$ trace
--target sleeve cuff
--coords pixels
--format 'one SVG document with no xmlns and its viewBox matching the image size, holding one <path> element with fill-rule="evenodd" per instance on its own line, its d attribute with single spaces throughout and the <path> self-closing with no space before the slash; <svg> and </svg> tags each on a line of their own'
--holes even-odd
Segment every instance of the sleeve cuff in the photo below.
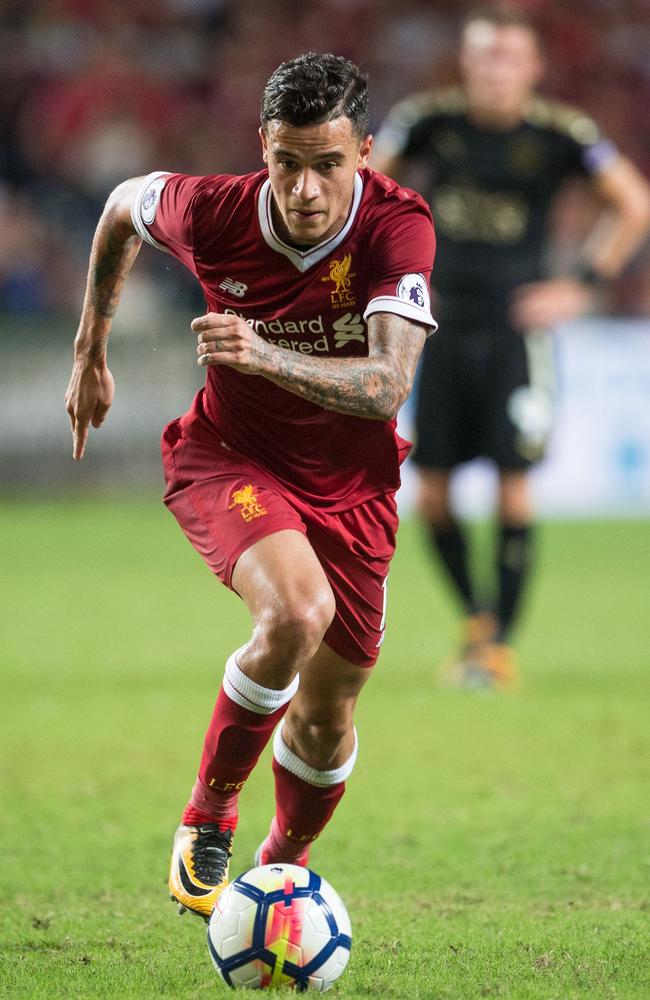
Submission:
<svg viewBox="0 0 650 1000">
<path fill-rule="evenodd" d="M 131 205 L 131 216 L 134 227 L 139 236 L 145 241 L 156 248 L 166 252 L 170 252 L 168 248 L 153 237 L 148 230 L 143 216 L 144 210 L 142 203 L 145 196 L 151 189 L 154 200 L 151 218 L 147 220 L 150 224 L 155 217 L 155 210 L 160 194 L 165 182 L 161 179 L 170 175 L 168 171 L 155 171 L 146 176 L 134 195 Z"/>
<path fill-rule="evenodd" d="M 420 308 L 396 296 L 378 296 L 370 301 L 363 315 L 365 321 L 372 313 L 383 312 L 390 312 L 418 322 L 428 327 L 428 336 L 437 330 L 438 325 L 429 310 Z"/>
</svg>

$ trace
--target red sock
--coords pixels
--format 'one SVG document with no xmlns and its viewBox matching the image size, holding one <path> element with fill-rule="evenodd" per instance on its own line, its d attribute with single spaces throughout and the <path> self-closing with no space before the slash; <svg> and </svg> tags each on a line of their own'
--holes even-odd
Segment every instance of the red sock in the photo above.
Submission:
<svg viewBox="0 0 650 1000">
<path fill-rule="evenodd" d="M 261 852 L 263 864 L 274 861 L 306 863 L 310 845 L 319 835 L 328 823 L 345 791 L 345 780 L 353 769 L 357 754 L 356 737 L 354 750 L 348 761 L 338 768 L 330 771 L 319 771 L 302 762 L 284 743 L 281 725 L 277 730 L 274 742 L 273 770 L 275 778 L 276 813 Z"/>
<path fill-rule="evenodd" d="M 239 792 L 256 764 L 274 729 L 286 711 L 286 705 L 267 715 L 260 715 L 231 701 L 222 688 L 206 735 L 198 776 L 190 801 L 183 814 L 182 823 L 192 825 L 207 822 L 218 822 L 220 829 L 235 829 L 237 825 Z"/>
<path fill-rule="evenodd" d="M 258 760 L 274 729 L 284 714 L 297 687 L 297 678 L 287 689 L 280 691 L 264 688 L 250 680 L 238 667 L 234 653 L 228 660 L 223 685 L 219 693 L 211 721 L 206 734 L 198 776 L 190 801 L 183 814 L 182 823 L 190 825 L 216 821 L 220 828 L 234 830 L 237 824 L 238 814 L 237 802 L 239 793 Z"/>
<path fill-rule="evenodd" d="M 293 774 L 274 759 L 272 765 L 275 778 L 276 813 L 265 849 L 272 860 L 295 861 L 307 852 L 309 846 L 319 835 L 328 823 L 345 791 L 345 781 L 327 786 L 318 786 L 307 782 Z"/>
</svg>

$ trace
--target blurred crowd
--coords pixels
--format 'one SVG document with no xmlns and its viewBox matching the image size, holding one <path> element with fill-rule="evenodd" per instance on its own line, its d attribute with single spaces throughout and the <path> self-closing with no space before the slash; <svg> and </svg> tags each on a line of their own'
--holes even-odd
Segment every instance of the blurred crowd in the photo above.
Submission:
<svg viewBox="0 0 650 1000">
<path fill-rule="evenodd" d="M 411 91 L 455 81 L 457 27 L 464 12 L 476 4 L 456 0 L 161 0 L 0 0 L 0 312 L 6 315 L 79 312 L 90 243 L 99 212 L 111 188 L 124 178 L 163 168 L 191 173 L 244 172 L 260 168 L 257 131 L 260 94 L 267 78 L 280 61 L 307 50 L 332 51 L 354 59 L 371 77 L 371 127 L 375 129 L 392 104 Z M 544 93 L 584 107 L 646 174 L 650 173 L 650 46 L 647 0 L 530 0 L 518 4 L 536 14 L 543 30 L 548 64 Z M 146 250 L 137 266 L 148 293 L 163 306 L 196 296 L 192 282 L 172 260 Z M 612 311 L 626 316 L 650 313 L 650 255 L 645 251 L 612 291 Z M 577 200 L 569 205 L 558 223 L 558 240 L 568 254 L 590 219 L 590 208 Z"/>
</svg>

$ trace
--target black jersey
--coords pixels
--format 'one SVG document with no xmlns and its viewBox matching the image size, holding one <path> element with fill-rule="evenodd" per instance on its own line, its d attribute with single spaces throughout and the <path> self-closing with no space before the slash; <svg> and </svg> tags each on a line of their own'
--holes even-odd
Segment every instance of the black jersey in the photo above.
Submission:
<svg viewBox="0 0 650 1000">
<path fill-rule="evenodd" d="M 535 97 L 519 125 L 507 130 L 494 130 L 472 124 L 463 91 L 455 88 L 409 97 L 394 108 L 376 138 L 380 149 L 384 141 L 391 151 L 425 169 L 422 193 L 429 197 L 436 225 L 438 244 L 435 284 L 446 313 L 476 315 L 476 308 L 503 310 L 514 286 L 543 277 L 543 254 L 547 220 L 554 196 L 567 177 L 594 174 L 617 155 L 612 144 L 602 139 L 594 122 L 579 110 Z"/>
</svg>

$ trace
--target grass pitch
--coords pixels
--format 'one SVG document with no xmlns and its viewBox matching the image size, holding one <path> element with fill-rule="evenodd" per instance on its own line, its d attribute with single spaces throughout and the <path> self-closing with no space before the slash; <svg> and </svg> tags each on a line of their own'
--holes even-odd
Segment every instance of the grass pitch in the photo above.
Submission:
<svg viewBox="0 0 650 1000">
<path fill-rule="evenodd" d="M 417 526 L 405 521 L 390 583 L 388 634 L 378 668 L 359 705 L 360 757 L 346 797 L 313 854 L 313 865 L 339 890 L 350 910 L 354 933 L 351 964 L 331 995 L 342 998 L 538 998 L 562 1000 L 650 996 L 648 956 L 650 854 L 647 583 L 648 523 L 545 524 L 540 535 L 540 564 L 519 642 L 525 684 L 518 695 L 489 696 L 440 690 L 434 665 L 455 645 L 456 618 L 448 597 L 426 558 Z M 204 925 L 190 916 L 179 919 L 166 898 L 166 870 L 172 833 L 193 782 L 202 740 L 227 654 L 247 637 L 248 617 L 240 602 L 214 581 L 164 510 L 153 500 L 134 503 L 90 502 L 8 503 L 0 515 L 3 588 L 1 658 L 2 859 L 0 906 L 0 995 L 10 997 L 203 998 L 222 991 L 206 953 Z M 232 871 L 246 869 L 272 814 L 272 789 L 268 751 L 243 794 Z"/>
</svg>

